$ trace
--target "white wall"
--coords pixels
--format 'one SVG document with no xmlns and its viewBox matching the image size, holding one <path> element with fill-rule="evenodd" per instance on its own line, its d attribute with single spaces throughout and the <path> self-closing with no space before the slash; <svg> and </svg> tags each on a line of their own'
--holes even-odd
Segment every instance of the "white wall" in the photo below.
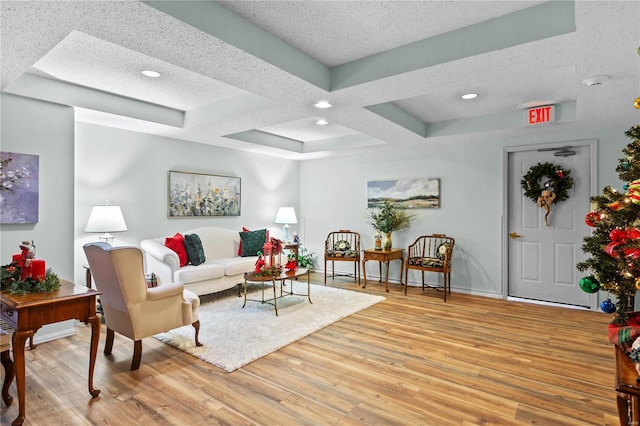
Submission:
<svg viewBox="0 0 640 426">
<path fill-rule="evenodd" d="M 73 202 L 74 168 L 73 157 L 74 135 L 74 113 L 72 108 L 10 95 L 2 94 L 0 98 L 1 104 L 1 118 L 0 147 L 2 151 L 35 155 L 39 155 L 39 205 L 38 224 L 6 224 L 0 226 L 1 241 L 0 246 L 0 259 L 3 265 L 10 263 L 12 254 L 20 252 L 19 243 L 24 240 L 33 240 L 36 246 L 36 257 L 45 260 L 47 268 L 51 268 L 60 278 L 73 281 L 73 233 L 74 215 Z M 35 335 L 35 342 L 41 342 L 73 333 L 73 321 L 66 321 L 61 323 L 45 326 Z"/>
<path fill-rule="evenodd" d="M 107 199 L 111 205 L 120 205 L 128 228 L 127 232 L 115 234 L 117 245 L 137 245 L 145 238 L 166 236 L 198 226 L 218 226 L 240 231 L 244 225 L 250 229 L 269 228 L 273 236 L 282 238 L 282 227 L 273 223 L 279 206 L 293 206 L 299 213 L 299 162 L 179 140 L 83 123 L 76 123 L 75 182 L 75 281 L 84 283 L 85 273 L 83 265 L 87 262 L 81 245 L 97 240 L 98 235 L 85 233 L 84 229 L 92 206 L 104 204 Z M 175 170 L 237 177 L 241 177 L 241 216 L 227 217 L 167 218 L 167 179 L 169 170 Z M 292 225 L 292 231 L 299 229 Z"/>
<path fill-rule="evenodd" d="M 392 153 L 373 150 L 365 155 L 302 162 L 301 171 L 301 193 L 300 206 L 308 249 L 319 254 L 320 268 L 324 268 L 322 257 L 324 240 L 330 231 L 347 228 L 361 233 L 363 247 L 373 247 L 375 233 L 365 221 L 367 181 L 420 177 L 441 178 L 441 209 L 416 210 L 417 217 L 409 230 L 393 233 L 394 247 L 407 247 L 417 236 L 435 232 L 450 234 L 456 239 L 451 288 L 471 293 L 498 296 L 502 293 L 501 261 L 502 179 L 503 148 L 509 146 L 593 139 L 599 139 L 599 189 L 610 184 L 622 191 L 615 169 L 622 148 L 630 142 L 624 134 L 628 127 L 594 132 L 585 132 L 515 140 L 507 140 L 484 143 L 473 143 L 473 134 L 466 145 L 441 145 L 428 143 L 412 152 Z M 377 262 L 367 262 L 367 275 L 378 276 Z M 399 277 L 399 262 L 391 262 L 390 279 Z M 410 276 L 410 281 L 419 279 L 417 275 Z M 350 266 L 335 264 L 344 270 Z"/>
</svg>

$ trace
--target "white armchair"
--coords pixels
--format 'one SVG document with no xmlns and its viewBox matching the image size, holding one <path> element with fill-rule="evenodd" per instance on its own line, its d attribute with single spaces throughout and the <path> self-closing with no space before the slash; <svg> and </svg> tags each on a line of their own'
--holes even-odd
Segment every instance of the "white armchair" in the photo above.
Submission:
<svg viewBox="0 0 640 426">
<path fill-rule="evenodd" d="M 111 354 L 115 331 L 134 340 L 134 354 L 130 370 L 137 370 L 140 365 L 142 350 L 141 339 L 179 327 L 192 324 L 195 330 L 195 346 L 202 346 L 198 339 L 199 323 L 197 312 L 200 302 L 198 296 L 189 290 L 185 290 L 183 285 L 178 283 L 170 283 L 155 287 L 148 288 L 144 275 L 142 251 L 136 247 L 113 247 L 105 243 L 90 243 L 83 246 L 97 290 L 101 292 L 100 296 L 107 332 L 104 354 Z"/>
</svg>

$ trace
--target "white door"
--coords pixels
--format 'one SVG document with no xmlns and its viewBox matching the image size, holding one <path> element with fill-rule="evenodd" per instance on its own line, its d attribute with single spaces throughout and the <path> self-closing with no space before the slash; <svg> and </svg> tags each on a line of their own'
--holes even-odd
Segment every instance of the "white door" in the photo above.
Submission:
<svg viewBox="0 0 640 426">
<path fill-rule="evenodd" d="M 580 289 L 579 281 L 584 274 L 576 269 L 575 264 L 586 257 L 581 248 L 584 237 L 590 234 L 590 230 L 584 221 L 585 214 L 589 213 L 591 188 L 591 150 L 590 145 L 567 144 L 576 155 L 556 156 L 560 148 L 512 152 L 508 153 L 508 213 L 507 230 L 509 234 L 508 243 L 508 295 L 514 297 L 581 306 L 592 308 L 594 298 Z M 521 185 L 522 178 L 538 162 L 549 162 L 571 172 L 574 182 L 573 188 L 568 191 L 569 196 L 567 200 L 552 204 L 547 226 L 544 218 L 546 211 L 525 195 Z M 545 181 L 544 177 L 538 184 L 542 187 Z"/>
</svg>

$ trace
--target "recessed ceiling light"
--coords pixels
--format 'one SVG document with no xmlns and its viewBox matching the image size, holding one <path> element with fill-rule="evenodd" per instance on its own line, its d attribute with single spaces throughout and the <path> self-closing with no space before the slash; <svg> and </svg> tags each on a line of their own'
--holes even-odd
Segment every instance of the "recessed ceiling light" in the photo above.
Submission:
<svg viewBox="0 0 640 426">
<path fill-rule="evenodd" d="M 461 96 L 462 99 L 468 100 L 476 98 L 479 95 L 475 93 L 469 93 Z"/>
<path fill-rule="evenodd" d="M 323 126 L 329 124 L 329 122 L 327 120 L 323 119 L 318 119 L 320 120 L 316 121 L 316 124 L 319 125 Z"/>
<path fill-rule="evenodd" d="M 156 78 L 160 76 L 161 74 L 155 71 L 149 70 L 143 70 L 141 73 L 145 76 L 153 78 Z"/>
<path fill-rule="evenodd" d="M 318 108 L 324 109 L 332 107 L 332 104 L 327 101 L 320 101 L 314 105 L 317 109 Z"/>
<path fill-rule="evenodd" d="M 588 86 L 600 85 L 610 78 L 609 77 L 608 75 L 598 75 L 596 76 L 590 77 L 583 80 L 583 85 L 584 83 L 587 87 Z"/>
</svg>

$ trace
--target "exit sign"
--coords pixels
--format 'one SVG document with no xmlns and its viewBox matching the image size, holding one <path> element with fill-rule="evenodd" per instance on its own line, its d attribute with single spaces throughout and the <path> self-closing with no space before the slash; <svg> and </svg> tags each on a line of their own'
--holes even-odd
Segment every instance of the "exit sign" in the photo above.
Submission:
<svg viewBox="0 0 640 426">
<path fill-rule="evenodd" d="M 538 107 L 530 108 L 525 111 L 525 122 L 527 126 L 534 126 L 543 124 L 547 124 L 555 122 L 555 106 L 551 105 L 547 106 L 542 106 Z"/>
</svg>

